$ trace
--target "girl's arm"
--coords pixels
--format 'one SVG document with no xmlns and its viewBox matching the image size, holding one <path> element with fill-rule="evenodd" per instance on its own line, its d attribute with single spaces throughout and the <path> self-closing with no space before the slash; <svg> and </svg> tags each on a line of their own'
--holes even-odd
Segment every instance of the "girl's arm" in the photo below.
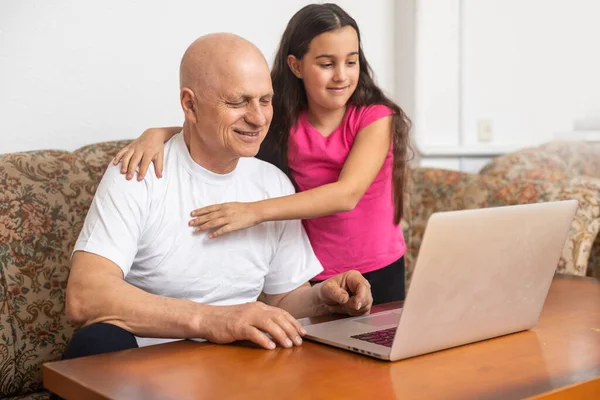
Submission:
<svg viewBox="0 0 600 400">
<path fill-rule="evenodd" d="M 149 168 L 150 162 L 154 162 L 155 169 L 155 173 L 158 178 L 162 177 L 164 151 L 164 143 L 177 133 L 181 131 L 182 127 L 167 127 L 163 128 L 152 128 L 148 129 L 139 137 L 119 151 L 113 160 L 113 164 L 118 165 L 121 161 L 121 174 L 127 173 L 126 177 L 127 181 L 132 179 L 136 169 L 139 165 L 138 179 L 136 180 L 141 181 Z"/>
<path fill-rule="evenodd" d="M 243 229 L 267 221 L 313 218 L 353 210 L 381 169 L 389 150 L 392 138 L 391 115 L 376 121 L 359 131 L 349 155 L 336 182 L 287 196 L 248 203 L 235 202 L 209 206 L 193 211 L 191 215 L 195 218 L 190 223 L 198 232 L 220 227 L 208 237 L 213 238 L 225 233 Z"/>
</svg>

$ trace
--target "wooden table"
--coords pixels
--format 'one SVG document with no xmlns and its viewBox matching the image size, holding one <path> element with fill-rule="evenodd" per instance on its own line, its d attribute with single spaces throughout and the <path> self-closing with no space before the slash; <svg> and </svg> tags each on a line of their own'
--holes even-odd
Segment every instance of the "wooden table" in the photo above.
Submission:
<svg viewBox="0 0 600 400">
<path fill-rule="evenodd" d="M 247 344 L 221 345 L 184 341 L 47 364 L 43 368 L 44 384 L 48 389 L 67 398 L 80 399 L 236 399 L 270 398 L 327 399 L 335 398 L 378 399 L 520 399 L 564 388 L 561 392 L 578 389 L 575 384 L 600 377 L 600 282 L 590 278 L 557 278 L 553 282 L 539 322 L 533 330 L 506 336 L 393 363 L 373 359 L 316 343 L 305 342 L 302 346 L 291 349 L 262 350 Z M 587 385 L 587 393 L 599 390 L 600 384 Z"/>
</svg>

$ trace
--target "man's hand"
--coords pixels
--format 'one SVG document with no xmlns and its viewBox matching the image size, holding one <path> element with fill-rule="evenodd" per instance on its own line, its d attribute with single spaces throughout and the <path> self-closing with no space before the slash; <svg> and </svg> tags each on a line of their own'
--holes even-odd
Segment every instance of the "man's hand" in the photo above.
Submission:
<svg viewBox="0 0 600 400">
<path fill-rule="evenodd" d="M 249 340 L 267 349 L 274 349 L 277 345 L 264 333 L 266 332 L 283 347 L 291 347 L 302 343 L 301 336 L 307 334 L 299 322 L 286 311 L 260 302 L 231 306 L 214 306 L 202 323 L 204 327 L 204 338 L 214 343 L 228 343 L 239 340 Z"/>
<path fill-rule="evenodd" d="M 334 313 L 345 313 L 351 315 L 363 315 L 369 313 L 373 302 L 369 283 L 358 271 L 352 270 L 337 275 L 328 279 L 323 282 L 318 284 L 318 292 L 319 300 L 327 306 L 329 312 Z"/>
</svg>

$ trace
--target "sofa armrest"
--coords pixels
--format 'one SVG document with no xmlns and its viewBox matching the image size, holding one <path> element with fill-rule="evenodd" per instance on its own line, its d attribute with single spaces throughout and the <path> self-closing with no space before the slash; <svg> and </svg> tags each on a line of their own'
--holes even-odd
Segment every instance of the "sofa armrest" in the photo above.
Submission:
<svg viewBox="0 0 600 400">
<path fill-rule="evenodd" d="M 579 205 L 557 268 L 557 272 L 585 277 L 592 247 L 600 229 L 600 191 L 593 185 L 586 181 L 575 178 L 559 182 L 524 181 L 511 181 L 498 177 L 437 169 L 417 168 L 412 171 L 410 184 L 408 225 L 406 264 L 407 262 L 407 283 L 409 282 L 428 219 L 433 212 L 501 206 L 572 199 L 578 200 Z"/>
</svg>

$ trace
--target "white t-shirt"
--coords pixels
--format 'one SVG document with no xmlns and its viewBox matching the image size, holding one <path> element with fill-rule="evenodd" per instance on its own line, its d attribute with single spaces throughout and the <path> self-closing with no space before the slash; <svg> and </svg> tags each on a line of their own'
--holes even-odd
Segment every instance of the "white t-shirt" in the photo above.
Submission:
<svg viewBox="0 0 600 400">
<path fill-rule="evenodd" d="M 141 182 L 125 180 L 118 166 L 109 165 L 98 188 L 74 249 L 93 253 L 111 260 L 121 268 L 127 282 L 150 293 L 175 298 L 183 298 L 200 303 L 214 305 L 232 305 L 256 301 L 261 292 L 268 294 L 281 294 L 295 289 L 321 272 L 322 268 L 311 247 L 300 220 L 267 222 L 209 240 L 206 232 L 196 234 L 189 225 L 191 211 L 205 206 L 227 202 L 249 202 L 292 194 L 295 190 L 288 178 L 278 169 L 272 165 L 254 158 L 241 158 L 234 172 L 222 175 L 213 173 L 193 162 L 181 132 L 165 144 L 164 173 L 160 180 L 150 171 Z M 166 340 L 138 338 L 139 346 L 153 344 Z"/>
</svg>

